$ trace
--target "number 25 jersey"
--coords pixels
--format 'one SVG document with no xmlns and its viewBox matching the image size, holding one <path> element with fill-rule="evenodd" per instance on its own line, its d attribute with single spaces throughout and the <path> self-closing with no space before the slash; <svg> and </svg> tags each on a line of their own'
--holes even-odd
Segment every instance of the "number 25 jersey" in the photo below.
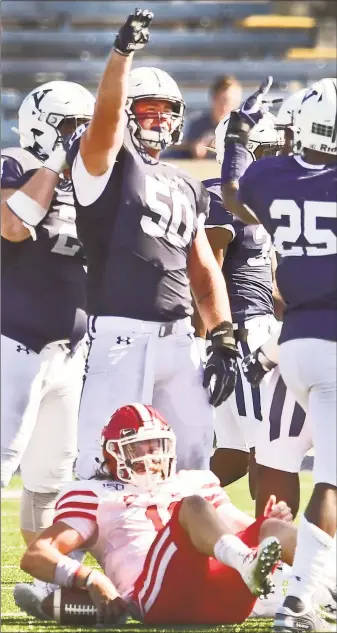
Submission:
<svg viewBox="0 0 337 633">
<path fill-rule="evenodd" d="M 309 165 L 297 156 L 279 156 L 262 159 L 250 165 L 239 182 L 239 195 L 242 202 L 252 209 L 260 221 L 273 238 L 276 247 L 281 257 L 276 273 L 278 287 L 287 305 L 280 342 L 300 338 L 315 338 L 329 340 L 337 340 L 337 207 L 336 201 L 337 181 L 337 164 L 325 165 Z"/>
<path fill-rule="evenodd" d="M 68 163 L 72 169 L 78 234 L 83 244 L 88 263 L 88 314 L 99 316 L 119 316 L 149 321 L 162 321 L 167 322 L 184 318 L 192 313 L 190 288 L 187 272 L 187 261 L 189 252 L 197 231 L 199 221 L 203 223 L 208 213 L 208 194 L 203 185 L 172 165 L 152 159 L 148 153 L 135 145 L 130 134 L 126 128 L 124 141 L 105 187 L 94 201 L 90 201 L 90 194 L 77 197 L 76 192 L 85 185 L 85 171 L 82 182 L 77 166 L 80 137 L 85 128 L 79 128 L 69 143 L 67 157 Z"/>
</svg>

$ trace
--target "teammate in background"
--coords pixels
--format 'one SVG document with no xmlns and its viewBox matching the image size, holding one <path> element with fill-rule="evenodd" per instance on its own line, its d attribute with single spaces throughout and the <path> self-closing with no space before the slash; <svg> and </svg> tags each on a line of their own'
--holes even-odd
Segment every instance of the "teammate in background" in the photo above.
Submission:
<svg viewBox="0 0 337 633">
<path fill-rule="evenodd" d="M 287 306 L 280 338 L 280 372 L 289 389 L 308 415 L 312 426 L 313 443 L 315 451 L 314 472 L 314 490 L 306 510 L 300 521 L 299 534 L 292 574 L 283 606 L 275 616 L 274 630 L 278 633 L 290 633 L 305 627 L 309 631 L 321 630 L 312 607 L 312 597 L 326 561 L 332 556 L 337 524 L 336 449 L 336 348 L 337 330 L 336 307 L 337 271 L 336 251 L 337 241 L 336 195 L 337 177 L 336 152 L 337 92 L 336 79 L 328 78 L 315 83 L 305 94 L 295 119 L 294 145 L 298 155 L 265 159 L 262 170 L 259 163 L 251 165 L 241 179 L 238 187 L 233 168 L 237 169 L 249 158 L 246 147 L 247 132 L 261 117 L 261 99 L 272 83 L 270 77 L 239 113 L 231 116 L 222 171 L 224 203 L 244 221 L 252 224 L 261 222 L 273 237 L 282 258 L 277 271 L 278 286 Z M 234 189 L 239 189 L 239 196 L 235 196 Z"/>
<path fill-rule="evenodd" d="M 18 113 L 21 148 L 8 148 L 3 151 L 1 161 L 2 200 L 1 205 L 2 288 L 1 383 L 1 487 L 6 486 L 20 464 L 23 487 L 20 523 L 24 539 L 28 543 L 44 528 L 52 523 L 55 499 L 62 485 L 71 479 L 77 444 L 77 421 L 87 345 L 83 341 L 86 329 L 86 278 L 83 252 L 76 235 L 74 204 L 71 183 L 62 173 L 66 164 L 62 140 L 81 123 L 89 120 L 94 110 L 94 99 L 88 91 L 78 84 L 56 81 L 39 86 L 25 98 Z"/>
<path fill-rule="evenodd" d="M 275 330 L 279 331 L 279 325 L 274 316 L 273 293 L 273 280 L 276 267 L 276 258 L 271 245 L 271 238 L 262 226 L 254 227 L 247 226 L 223 208 L 221 196 L 221 182 L 219 178 L 203 181 L 211 197 L 210 214 L 206 224 L 206 233 L 212 249 L 225 277 L 234 325 L 234 334 L 242 357 L 266 341 Z M 211 470 L 219 477 L 221 484 L 225 486 L 239 479 L 249 471 L 251 494 L 255 499 L 255 441 L 257 430 L 261 423 L 261 399 L 260 387 L 252 388 L 239 371 L 235 393 L 224 403 L 216 409 L 215 420 L 216 449 L 211 461 Z M 248 142 L 253 161 L 281 150 L 282 146 L 282 139 L 274 127 L 275 117 L 267 113 L 254 130 Z M 216 130 L 216 140 L 217 160 L 221 165 L 223 160 L 224 142 L 229 116 L 221 121 Z M 194 324 L 197 337 L 206 338 L 206 329 L 197 312 L 194 316 Z M 277 302 L 280 297 L 276 294 Z M 265 385 L 261 389 L 262 393 Z"/>
<path fill-rule="evenodd" d="M 147 624 L 228 624 L 241 622 L 250 614 L 258 596 L 269 592 L 273 584 L 270 573 L 279 557 L 282 544 L 282 558 L 291 564 L 296 540 L 296 529 L 291 522 L 291 514 L 285 502 L 276 503 L 274 498 L 270 499 L 263 515 L 256 521 L 233 506 L 216 477 L 209 471 L 176 471 L 175 435 L 161 415 L 151 407 L 138 404 L 121 407 L 115 412 L 102 433 L 103 462 L 94 480 L 73 482 L 64 488 L 58 500 L 54 522 L 25 553 L 21 562 L 22 569 L 60 587 L 87 588 L 97 611 L 97 622 L 108 625 L 119 621 L 128 611 Z M 67 554 L 77 547 L 90 551 L 103 568 L 104 574 L 70 559 Z M 23 593 L 34 595 L 29 585 L 21 584 L 15 588 L 16 602 L 20 607 Z M 35 603 L 35 615 L 44 618 L 46 602 Z M 68 603 L 76 604 L 71 598 L 72 592 L 68 591 Z M 56 604 L 61 596 L 59 590 L 54 596 Z M 77 601 L 77 613 L 81 610 Z"/>
<path fill-rule="evenodd" d="M 264 360 L 264 367 L 258 360 L 260 348 L 245 357 L 240 365 L 246 378 L 252 385 L 257 386 L 265 377 L 267 372 L 273 369 L 266 391 L 263 402 L 262 419 L 256 438 L 256 451 L 255 456 L 257 465 L 256 476 L 257 481 L 256 490 L 256 516 L 260 514 L 271 494 L 286 501 L 292 511 L 293 517 L 297 516 L 300 500 L 300 481 L 299 474 L 303 459 L 312 446 L 311 428 L 305 413 L 286 386 L 275 363 Z M 295 113 L 298 109 L 306 89 L 302 89 L 288 97 L 282 104 L 276 116 L 275 128 L 285 133 L 285 145 L 283 153 L 290 154 L 293 149 L 294 121 Z"/>
<path fill-rule="evenodd" d="M 209 203 L 207 191 L 200 183 L 173 166 L 159 161 L 160 150 L 181 140 L 185 104 L 177 85 L 169 75 L 157 68 L 141 68 L 131 71 L 133 53 L 147 44 L 152 13 L 137 9 L 120 29 L 99 86 L 94 116 L 88 127 L 81 126 L 70 141 L 67 159 L 71 169 L 77 215 L 77 228 L 88 260 L 88 304 L 91 344 L 80 412 L 77 476 L 87 479 L 93 474 L 100 455 L 100 419 L 108 419 L 112 411 L 131 401 L 153 403 L 167 418 L 177 434 L 179 466 L 189 468 L 208 467 L 213 443 L 213 412 L 203 385 L 203 370 L 191 324 L 191 287 L 203 318 L 211 334 L 213 350 L 204 374 L 204 386 L 208 387 L 213 376 L 216 381 L 209 400 L 215 405 L 220 404 L 234 390 L 237 370 L 237 353 L 225 283 L 209 246 L 204 229 Z M 102 415 L 97 416 L 97 403 Z"/>
</svg>

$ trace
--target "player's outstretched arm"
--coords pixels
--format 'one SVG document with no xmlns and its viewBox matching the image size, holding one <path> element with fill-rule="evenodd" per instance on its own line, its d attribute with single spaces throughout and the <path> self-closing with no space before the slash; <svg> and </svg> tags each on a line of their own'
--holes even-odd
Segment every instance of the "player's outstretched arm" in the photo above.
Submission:
<svg viewBox="0 0 337 633">
<path fill-rule="evenodd" d="M 59 181 L 59 175 L 66 166 L 65 157 L 65 152 L 62 147 L 58 147 L 51 154 L 40 169 L 19 189 L 3 189 L 2 193 L 1 208 L 1 236 L 11 242 L 21 242 L 31 237 L 35 238 L 35 228 L 44 218 L 48 212 L 54 193 L 55 188 Z M 6 177 L 7 161 L 4 155 L 2 169 L 2 179 Z"/>
<path fill-rule="evenodd" d="M 97 611 L 97 624 L 107 624 L 116 620 L 126 612 L 126 604 L 108 577 L 103 573 L 80 563 L 66 555 L 78 548 L 85 549 L 86 543 L 92 535 L 85 539 L 79 532 L 64 522 L 60 521 L 42 532 L 36 540 L 29 545 L 20 562 L 21 569 L 34 577 L 44 581 L 53 583 L 61 587 L 80 588 L 87 588 Z M 93 535 L 97 525 L 92 521 L 88 521 L 92 526 Z"/>
<path fill-rule="evenodd" d="M 225 145 L 224 158 L 222 166 L 221 179 L 221 187 L 224 206 L 228 210 L 234 215 L 240 218 L 245 224 L 259 224 L 259 220 L 252 209 L 241 201 L 238 196 L 239 186 L 239 180 L 249 167 L 252 161 L 252 157 L 247 148 L 249 138 L 249 134 L 256 124 L 259 122 L 267 108 L 266 102 L 264 100 L 271 87 L 273 79 L 272 77 L 267 77 L 257 90 L 242 104 L 239 110 L 231 112 L 227 130 L 224 141 Z"/>
<path fill-rule="evenodd" d="M 96 176 L 104 174 L 114 163 L 123 141 L 125 122 L 125 108 L 127 97 L 129 72 L 131 68 L 134 52 L 144 47 L 148 41 L 149 37 L 148 27 L 152 19 L 153 15 L 150 11 L 137 9 L 128 18 L 117 34 L 114 45 L 99 85 L 94 114 L 87 129 L 81 138 L 80 149 L 82 159 L 87 170 L 91 175 Z"/>
</svg>

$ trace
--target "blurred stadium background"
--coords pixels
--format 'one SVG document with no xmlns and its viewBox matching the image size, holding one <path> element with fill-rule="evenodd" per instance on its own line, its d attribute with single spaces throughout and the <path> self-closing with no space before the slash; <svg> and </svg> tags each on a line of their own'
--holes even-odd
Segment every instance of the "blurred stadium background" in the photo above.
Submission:
<svg viewBox="0 0 337 633">
<path fill-rule="evenodd" d="M 95 94 L 100 76 L 118 28 L 137 4 L 153 10 L 155 18 L 151 27 L 151 37 L 149 45 L 137 54 L 134 65 L 156 65 L 172 74 L 180 86 L 187 103 L 187 118 L 208 106 L 208 87 L 215 77 L 222 74 L 234 75 L 242 82 L 245 96 L 267 75 L 275 76 L 271 97 L 285 97 L 293 91 L 325 76 L 334 76 L 336 69 L 336 3 L 332 1 L 313 0 L 210 1 L 139 1 L 23 0 L 2 0 L 1 9 L 3 30 L 2 41 L 1 148 L 18 144 L 18 138 L 11 129 L 16 123 L 16 113 L 24 95 L 37 85 L 52 80 L 68 80 L 82 83 Z"/>
</svg>

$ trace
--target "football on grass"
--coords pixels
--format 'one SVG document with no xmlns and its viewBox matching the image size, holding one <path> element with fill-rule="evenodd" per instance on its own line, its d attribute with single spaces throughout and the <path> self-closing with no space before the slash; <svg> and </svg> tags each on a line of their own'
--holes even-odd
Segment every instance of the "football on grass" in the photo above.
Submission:
<svg viewBox="0 0 337 633">
<path fill-rule="evenodd" d="M 60 588 L 48 595 L 42 602 L 42 609 L 49 617 L 63 625 L 71 625 L 75 626 L 82 625 L 88 626 L 96 624 L 96 609 L 87 590 L 81 589 Z"/>
</svg>

